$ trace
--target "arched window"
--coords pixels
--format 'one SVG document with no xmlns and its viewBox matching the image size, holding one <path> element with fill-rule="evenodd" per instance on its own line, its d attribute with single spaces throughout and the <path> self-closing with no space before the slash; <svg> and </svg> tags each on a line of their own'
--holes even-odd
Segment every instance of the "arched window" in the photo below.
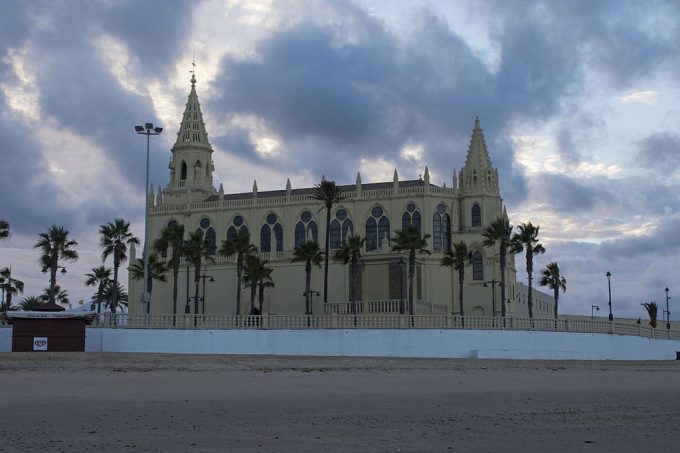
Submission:
<svg viewBox="0 0 680 453">
<path fill-rule="evenodd" d="M 180 179 L 182 180 L 186 180 L 187 178 L 187 165 L 185 161 L 183 161 L 181 167 L 181 172 Z"/>
<path fill-rule="evenodd" d="M 472 256 L 473 280 L 484 280 L 483 273 L 483 261 L 481 253 L 479 251 L 475 251 Z"/>
<path fill-rule="evenodd" d="M 209 218 L 204 217 L 200 220 L 198 229 L 206 240 L 207 246 L 207 255 L 215 255 L 217 246 L 216 241 L 216 234 L 214 229 Z"/>
<path fill-rule="evenodd" d="M 411 202 L 407 206 L 406 210 L 402 216 L 402 229 L 405 229 L 409 227 L 415 227 L 418 231 L 419 234 L 421 234 L 421 216 L 415 204 Z"/>
<path fill-rule="evenodd" d="M 249 231 L 247 227 L 244 223 L 244 219 L 242 215 L 237 214 L 233 217 L 231 226 L 227 230 L 227 240 L 233 239 L 238 233 L 243 234 L 249 234 Z"/>
<path fill-rule="evenodd" d="M 295 248 L 307 240 L 318 242 L 318 231 L 316 223 L 313 219 L 312 214 L 306 210 L 301 213 L 299 222 L 296 224 L 295 231 Z"/>
<path fill-rule="evenodd" d="M 482 223 L 481 220 L 481 209 L 479 205 L 475 203 L 472 207 L 471 212 L 471 226 L 474 227 L 480 227 Z"/>
<path fill-rule="evenodd" d="M 343 246 L 346 242 L 348 236 L 352 234 L 353 223 L 347 216 L 347 211 L 343 208 L 339 208 L 335 214 L 335 219 L 331 222 L 330 231 L 330 249 L 337 249 Z"/>
<path fill-rule="evenodd" d="M 265 252 L 272 252 L 272 232 L 274 233 L 275 245 L 275 251 L 283 251 L 283 230 L 276 214 L 270 213 L 266 219 L 266 223 L 261 227 L 260 238 L 260 251 Z"/>
<path fill-rule="evenodd" d="M 450 247 L 450 218 L 447 212 L 447 209 L 444 203 L 440 203 L 437 207 L 437 211 L 433 214 L 433 246 L 434 250 L 448 251 Z"/>
<path fill-rule="evenodd" d="M 382 207 L 377 206 L 372 209 L 370 218 L 366 221 L 366 247 L 367 251 L 372 251 L 382 246 L 384 240 L 389 240 L 390 225 Z"/>
</svg>

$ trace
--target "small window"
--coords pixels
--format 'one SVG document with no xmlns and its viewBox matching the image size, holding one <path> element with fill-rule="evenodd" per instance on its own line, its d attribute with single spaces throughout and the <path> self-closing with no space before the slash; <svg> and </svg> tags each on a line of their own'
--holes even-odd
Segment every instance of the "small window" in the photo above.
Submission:
<svg viewBox="0 0 680 453">
<path fill-rule="evenodd" d="M 479 205 L 478 204 L 474 204 L 471 210 L 471 226 L 474 227 L 480 227 L 482 223 L 481 220 L 481 209 Z"/>
<path fill-rule="evenodd" d="M 204 217 L 204 218 L 201 219 L 200 224 L 201 228 L 206 229 L 210 226 L 210 221 L 209 219 Z"/>
<path fill-rule="evenodd" d="M 233 224 L 237 227 L 239 227 L 243 224 L 244 220 L 242 216 L 238 215 L 236 215 L 233 220 Z"/>
<path fill-rule="evenodd" d="M 269 214 L 267 217 L 267 223 L 271 225 L 275 224 L 277 220 L 277 218 L 276 214 Z"/>
<path fill-rule="evenodd" d="M 478 251 L 473 253 L 472 258 L 473 280 L 484 280 L 483 273 L 483 261 L 481 253 Z"/>
</svg>

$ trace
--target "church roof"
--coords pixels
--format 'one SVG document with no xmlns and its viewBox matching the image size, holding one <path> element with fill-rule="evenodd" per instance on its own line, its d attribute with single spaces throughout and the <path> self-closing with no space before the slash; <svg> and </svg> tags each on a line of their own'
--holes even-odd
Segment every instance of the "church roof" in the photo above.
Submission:
<svg viewBox="0 0 680 453">
<path fill-rule="evenodd" d="M 177 135 L 177 139 L 173 148 L 182 147 L 196 147 L 211 148 L 203 119 L 202 113 L 195 86 L 196 82 L 195 74 L 192 70 L 191 84 L 191 88 Z"/>
<path fill-rule="evenodd" d="M 393 180 L 389 182 L 370 183 L 362 184 L 362 191 L 387 189 L 391 190 L 394 186 Z M 257 198 L 263 198 L 282 197 L 286 196 L 286 190 L 276 190 L 272 191 L 258 191 Z M 244 192 L 246 193 L 224 194 L 224 200 L 236 200 L 249 199 L 253 197 L 253 192 Z M 399 186 L 407 188 L 410 187 L 421 187 L 426 184 L 422 179 L 412 180 L 399 181 Z M 291 196 L 307 195 L 311 195 L 315 193 L 315 187 L 292 189 Z M 341 185 L 340 188 L 345 192 L 353 192 L 357 189 L 354 183 L 349 185 Z M 207 202 L 219 200 L 219 195 L 212 195 L 203 201 Z M 437 186 L 430 184 L 431 188 Z"/>
<path fill-rule="evenodd" d="M 475 126 L 473 130 L 466 158 L 465 167 L 469 169 L 479 169 L 477 170 L 492 168 L 491 161 L 485 141 L 483 131 L 480 126 L 480 122 L 479 117 L 476 117 L 475 122 Z"/>
</svg>

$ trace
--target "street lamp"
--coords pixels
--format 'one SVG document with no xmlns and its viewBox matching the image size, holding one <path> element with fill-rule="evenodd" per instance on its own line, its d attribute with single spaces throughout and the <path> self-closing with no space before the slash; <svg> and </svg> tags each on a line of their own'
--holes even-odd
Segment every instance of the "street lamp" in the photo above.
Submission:
<svg viewBox="0 0 680 453">
<path fill-rule="evenodd" d="M 405 262 L 404 258 L 400 258 L 399 261 L 399 267 L 400 273 L 399 271 L 400 279 L 400 303 L 399 310 L 400 314 L 404 314 L 404 299 L 403 294 L 404 290 L 403 283 L 403 278 L 405 267 Z"/>
<path fill-rule="evenodd" d="M 606 276 L 608 280 L 608 289 L 609 299 L 608 303 L 609 307 L 609 321 L 612 322 L 613 320 L 612 308 L 611 297 L 611 279 L 610 281 L 611 273 L 607 270 Z"/>
<path fill-rule="evenodd" d="M 591 305 L 591 319 L 595 318 L 594 317 L 594 311 L 599 311 L 600 309 L 601 308 L 597 305 Z"/>
<path fill-rule="evenodd" d="M 310 289 L 309 291 L 310 301 L 309 313 L 307 314 L 312 315 L 313 313 L 313 297 L 316 296 L 320 296 L 320 295 L 319 291 L 314 290 Z M 301 296 L 305 297 L 309 294 L 306 290 Z"/>
<path fill-rule="evenodd" d="M 485 281 L 483 285 L 484 287 L 488 287 L 488 284 L 491 284 L 492 300 L 492 306 L 493 316 L 495 317 L 496 312 L 495 303 L 495 287 L 496 283 L 500 284 L 497 286 L 502 286 L 502 282 L 497 281 L 493 279 L 489 281 Z"/>
<path fill-rule="evenodd" d="M 213 282 L 215 281 L 213 277 L 204 273 L 199 277 L 202 279 L 203 287 L 202 295 L 201 299 L 202 303 L 202 313 L 204 316 L 205 312 L 205 300 L 206 282 L 206 278 L 210 277 L 209 278 L 209 282 Z"/>
<path fill-rule="evenodd" d="M 190 267 L 188 263 L 187 266 L 187 272 L 186 297 L 185 314 L 190 314 L 191 312 L 190 304 L 189 287 L 190 271 Z"/>
<path fill-rule="evenodd" d="M 148 289 L 146 284 L 148 277 L 148 262 L 149 254 L 148 235 L 149 223 L 148 219 L 149 211 L 149 160 L 150 136 L 154 135 L 158 135 L 164 130 L 160 127 L 154 127 L 153 123 L 145 123 L 144 126 L 138 125 L 134 127 L 136 132 L 141 135 L 146 135 L 147 139 L 146 154 L 146 168 L 145 191 L 145 221 L 144 240 L 143 263 L 144 267 L 143 278 L 143 296 L 142 305 L 146 304 L 146 313 L 150 314 L 150 303 Z"/>
<path fill-rule="evenodd" d="M 669 291 L 670 291 L 668 287 L 665 288 L 666 298 L 666 308 L 665 312 L 667 319 L 667 325 L 666 323 L 667 330 L 670 330 L 670 320 L 669 301 L 670 297 L 669 295 Z"/>
</svg>

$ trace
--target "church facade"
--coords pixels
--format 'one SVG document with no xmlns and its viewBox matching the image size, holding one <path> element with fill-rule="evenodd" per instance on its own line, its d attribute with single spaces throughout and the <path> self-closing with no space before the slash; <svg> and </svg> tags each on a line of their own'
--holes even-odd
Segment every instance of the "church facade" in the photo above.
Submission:
<svg viewBox="0 0 680 453">
<path fill-rule="evenodd" d="M 475 316 L 501 316 L 500 272 L 498 247 L 482 247 L 482 231 L 495 219 L 508 216 L 500 194 L 498 171 L 492 166 L 479 119 L 475 120 L 465 163 L 458 175 L 454 170 L 451 187 L 432 185 L 427 166 L 418 180 L 400 180 L 396 169 L 392 181 L 363 184 L 359 173 L 354 184 L 342 185 L 345 199 L 333 208 L 330 226 L 325 225 L 325 211 L 320 202 L 312 198 L 314 188 L 293 188 L 289 179 L 281 190 L 259 192 L 255 181 L 250 192 L 226 194 L 221 184 L 217 191 L 213 184 L 213 155 L 196 90 L 196 79 L 192 76 L 190 91 L 169 165 L 170 180 L 165 187 L 149 194 L 149 237 L 152 242 L 171 221 L 184 225 L 186 232 L 201 231 L 207 239 L 212 259 L 204 262 L 198 314 L 236 314 L 236 260 L 216 254 L 223 240 L 240 230 L 248 231 L 262 258 L 269 261 L 275 286 L 266 289 L 262 312 L 272 314 L 305 314 L 305 263 L 291 263 L 294 246 L 310 238 L 322 244 L 329 226 L 331 251 L 340 248 L 350 233 L 367 238 L 360 268 L 360 283 L 355 291 L 362 313 L 398 313 L 400 302 L 407 299 L 407 255 L 391 252 L 390 240 L 402 227 L 414 225 L 431 236 L 428 240 L 429 255 L 418 255 L 414 279 L 415 314 L 459 314 L 458 271 L 439 265 L 446 250 L 455 242 L 464 241 L 474 256 L 465 273 L 464 294 L 465 314 Z M 312 268 L 312 304 L 314 314 L 347 313 L 350 305 L 350 267 L 330 259 L 327 303 L 323 304 L 323 268 Z M 528 316 L 527 287 L 517 281 L 514 256 L 509 255 L 506 271 L 507 316 Z M 154 281 L 150 313 L 172 313 L 172 276 L 169 272 L 165 282 Z M 180 270 L 178 312 L 194 311 L 194 268 L 186 265 Z M 534 289 L 534 317 L 553 317 L 553 298 Z M 142 312 L 141 281 L 129 279 L 129 312 Z M 248 314 L 250 289 L 242 288 L 242 314 Z"/>
</svg>

